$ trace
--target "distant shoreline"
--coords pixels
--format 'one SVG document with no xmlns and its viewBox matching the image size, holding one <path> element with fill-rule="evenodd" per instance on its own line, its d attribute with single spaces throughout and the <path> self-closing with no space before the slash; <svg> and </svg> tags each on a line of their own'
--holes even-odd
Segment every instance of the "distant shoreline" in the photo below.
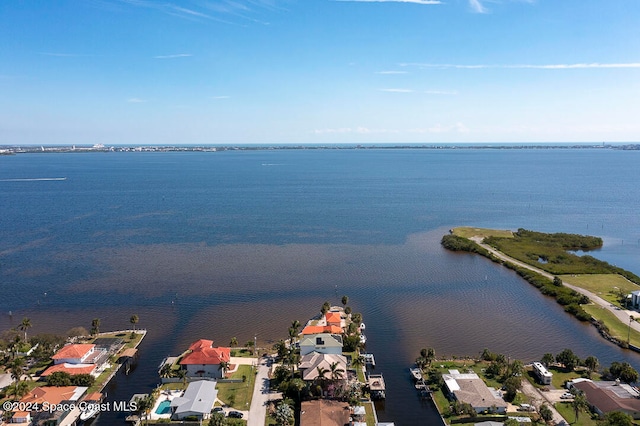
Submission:
<svg viewBox="0 0 640 426">
<path fill-rule="evenodd" d="M 30 153 L 76 153 L 99 152 L 206 152 L 239 151 L 290 150 L 400 150 L 404 149 L 413 150 L 536 150 L 563 149 L 599 149 L 633 151 L 640 151 L 640 143 L 542 143 L 520 144 L 488 143 L 477 144 L 473 143 L 457 144 L 453 143 L 441 144 L 377 144 L 312 144 L 308 145 L 300 144 L 282 145 L 261 144 L 251 145 L 246 144 L 230 145 L 207 144 L 203 145 L 151 145 L 117 144 L 106 146 L 102 144 L 84 145 L 0 145 L 0 155 L 10 155 Z"/>
</svg>

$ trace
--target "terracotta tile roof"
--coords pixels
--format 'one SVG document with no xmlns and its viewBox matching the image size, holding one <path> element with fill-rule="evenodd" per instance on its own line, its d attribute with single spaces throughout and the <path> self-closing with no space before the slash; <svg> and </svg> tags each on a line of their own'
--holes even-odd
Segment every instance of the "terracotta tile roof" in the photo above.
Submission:
<svg viewBox="0 0 640 426">
<path fill-rule="evenodd" d="M 329 325 L 325 326 L 307 326 L 302 330 L 301 334 L 305 335 L 316 334 L 326 333 L 333 334 L 341 334 L 343 330 L 341 327 L 333 325 Z"/>
<path fill-rule="evenodd" d="M 213 341 L 201 339 L 190 346 L 189 349 L 192 351 L 188 354 L 180 361 L 180 365 L 218 365 L 222 362 L 230 362 L 230 348 L 226 347 L 218 347 L 216 348 L 212 347 Z"/>
<path fill-rule="evenodd" d="M 72 344 L 63 347 L 51 358 L 55 360 L 60 359 L 80 359 L 94 348 L 96 346 L 93 344 Z"/>
<path fill-rule="evenodd" d="M 350 411 L 347 403 L 343 402 L 328 400 L 315 400 L 313 401 L 303 401 L 301 406 L 300 423 L 301 426 L 332 426 L 349 424 Z"/>
<path fill-rule="evenodd" d="M 325 315 L 326 320 L 327 324 L 338 324 L 338 326 L 341 322 L 341 316 L 339 312 L 327 312 Z"/>
<path fill-rule="evenodd" d="M 36 403 L 40 404 L 47 402 L 52 405 L 61 403 L 62 401 L 73 400 L 78 388 L 75 386 L 66 386 L 62 387 L 36 387 L 20 400 L 20 402 L 27 403 Z"/>
<path fill-rule="evenodd" d="M 94 370 L 96 366 L 95 364 L 75 364 L 63 363 L 50 366 L 41 374 L 42 377 L 46 377 L 56 372 L 65 372 L 71 375 L 86 374 L 91 374 Z"/>
</svg>

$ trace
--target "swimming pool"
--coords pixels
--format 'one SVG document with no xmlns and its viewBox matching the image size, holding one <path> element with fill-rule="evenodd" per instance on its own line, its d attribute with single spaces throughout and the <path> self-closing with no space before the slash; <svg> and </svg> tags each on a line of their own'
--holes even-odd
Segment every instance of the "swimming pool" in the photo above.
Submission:
<svg viewBox="0 0 640 426">
<path fill-rule="evenodd" d="M 159 405 L 155 412 L 157 414 L 161 415 L 165 414 L 169 414 L 171 411 L 170 404 L 171 406 L 171 401 L 169 400 L 163 400 Z"/>
</svg>

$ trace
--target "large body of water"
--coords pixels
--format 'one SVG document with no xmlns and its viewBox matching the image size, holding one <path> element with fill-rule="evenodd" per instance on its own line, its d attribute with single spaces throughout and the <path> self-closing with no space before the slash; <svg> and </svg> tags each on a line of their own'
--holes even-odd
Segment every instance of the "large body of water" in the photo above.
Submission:
<svg viewBox="0 0 640 426">
<path fill-rule="evenodd" d="M 604 150 L 318 150 L 232 151 L 213 153 L 103 153 L 0 156 L 0 331 L 16 326 L 26 315 L 34 323 L 30 332 L 64 332 L 77 325 L 90 328 L 92 318 L 101 318 L 102 330 L 128 328 L 130 315 L 137 314 L 148 335 L 141 347 L 141 363 L 130 376 L 119 376 L 108 388 L 110 400 L 128 400 L 133 393 L 149 391 L 158 381 L 157 367 L 164 356 L 181 352 L 193 340 L 205 337 L 225 346 L 235 335 L 241 343 L 257 337 L 259 347 L 287 336 L 289 323 L 316 315 L 325 299 L 339 305 L 340 296 L 348 294 L 352 308 L 364 315 L 369 339 L 367 349 L 376 355 L 377 369 L 385 375 L 389 395 L 378 416 L 401 425 L 438 424 L 432 405 L 419 402 L 406 372 L 422 347 L 434 347 L 438 355 L 476 355 L 485 348 L 527 361 L 570 347 L 580 356 L 596 355 L 603 365 L 621 359 L 640 368 L 640 355 L 619 349 L 600 338 L 594 329 L 565 314 L 561 307 L 509 271 L 478 256 L 446 252 L 438 241 L 452 227 L 464 225 L 508 229 L 524 228 L 548 232 L 568 232 L 602 236 L 606 245 L 593 255 L 640 275 L 640 152 Z M 103 413 L 96 424 L 111 424 L 123 415 Z M 63 180 L 30 180 L 40 178 L 67 178 Z"/>
</svg>

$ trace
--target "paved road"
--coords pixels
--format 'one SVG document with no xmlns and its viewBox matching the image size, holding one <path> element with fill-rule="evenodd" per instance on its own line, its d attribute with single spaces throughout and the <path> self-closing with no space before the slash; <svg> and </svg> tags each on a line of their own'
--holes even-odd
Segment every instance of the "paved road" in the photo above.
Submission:
<svg viewBox="0 0 640 426">
<path fill-rule="evenodd" d="M 266 409 L 269 401 L 281 399 L 282 397 L 281 393 L 270 390 L 268 374 L 271 362 L 271 357 L 261 357 L 259 361 L 255 383 L 254 391 L 248 417 L 248 421 L 247 426 L 265 426 Z"/>
<path fill-rule="evenodd" d="M 594 293 L 579 287 L 575 286 L 563 281 L 563 285 L 577 292 L 587 296 L 594 303 L 604 309 L 608 310 L 613 314 L 624 324 L 628 326 L 630 322 L 633 329 L 640 332 L 640 324 L 636 321 L 630 321 L 630 317 L 638 317 L 640 316 L 638 312 L 618 309 L 609 302 L 603 299 Z M 482 237 L 472 237 L 471 239 L 479 245 L 487 250 L 497 257 L 501 259 L 536 272 L 552 280 L 554 279 L 554 275 L 506 255 L 490 246 L 482 243 Z"/>
</svg>

